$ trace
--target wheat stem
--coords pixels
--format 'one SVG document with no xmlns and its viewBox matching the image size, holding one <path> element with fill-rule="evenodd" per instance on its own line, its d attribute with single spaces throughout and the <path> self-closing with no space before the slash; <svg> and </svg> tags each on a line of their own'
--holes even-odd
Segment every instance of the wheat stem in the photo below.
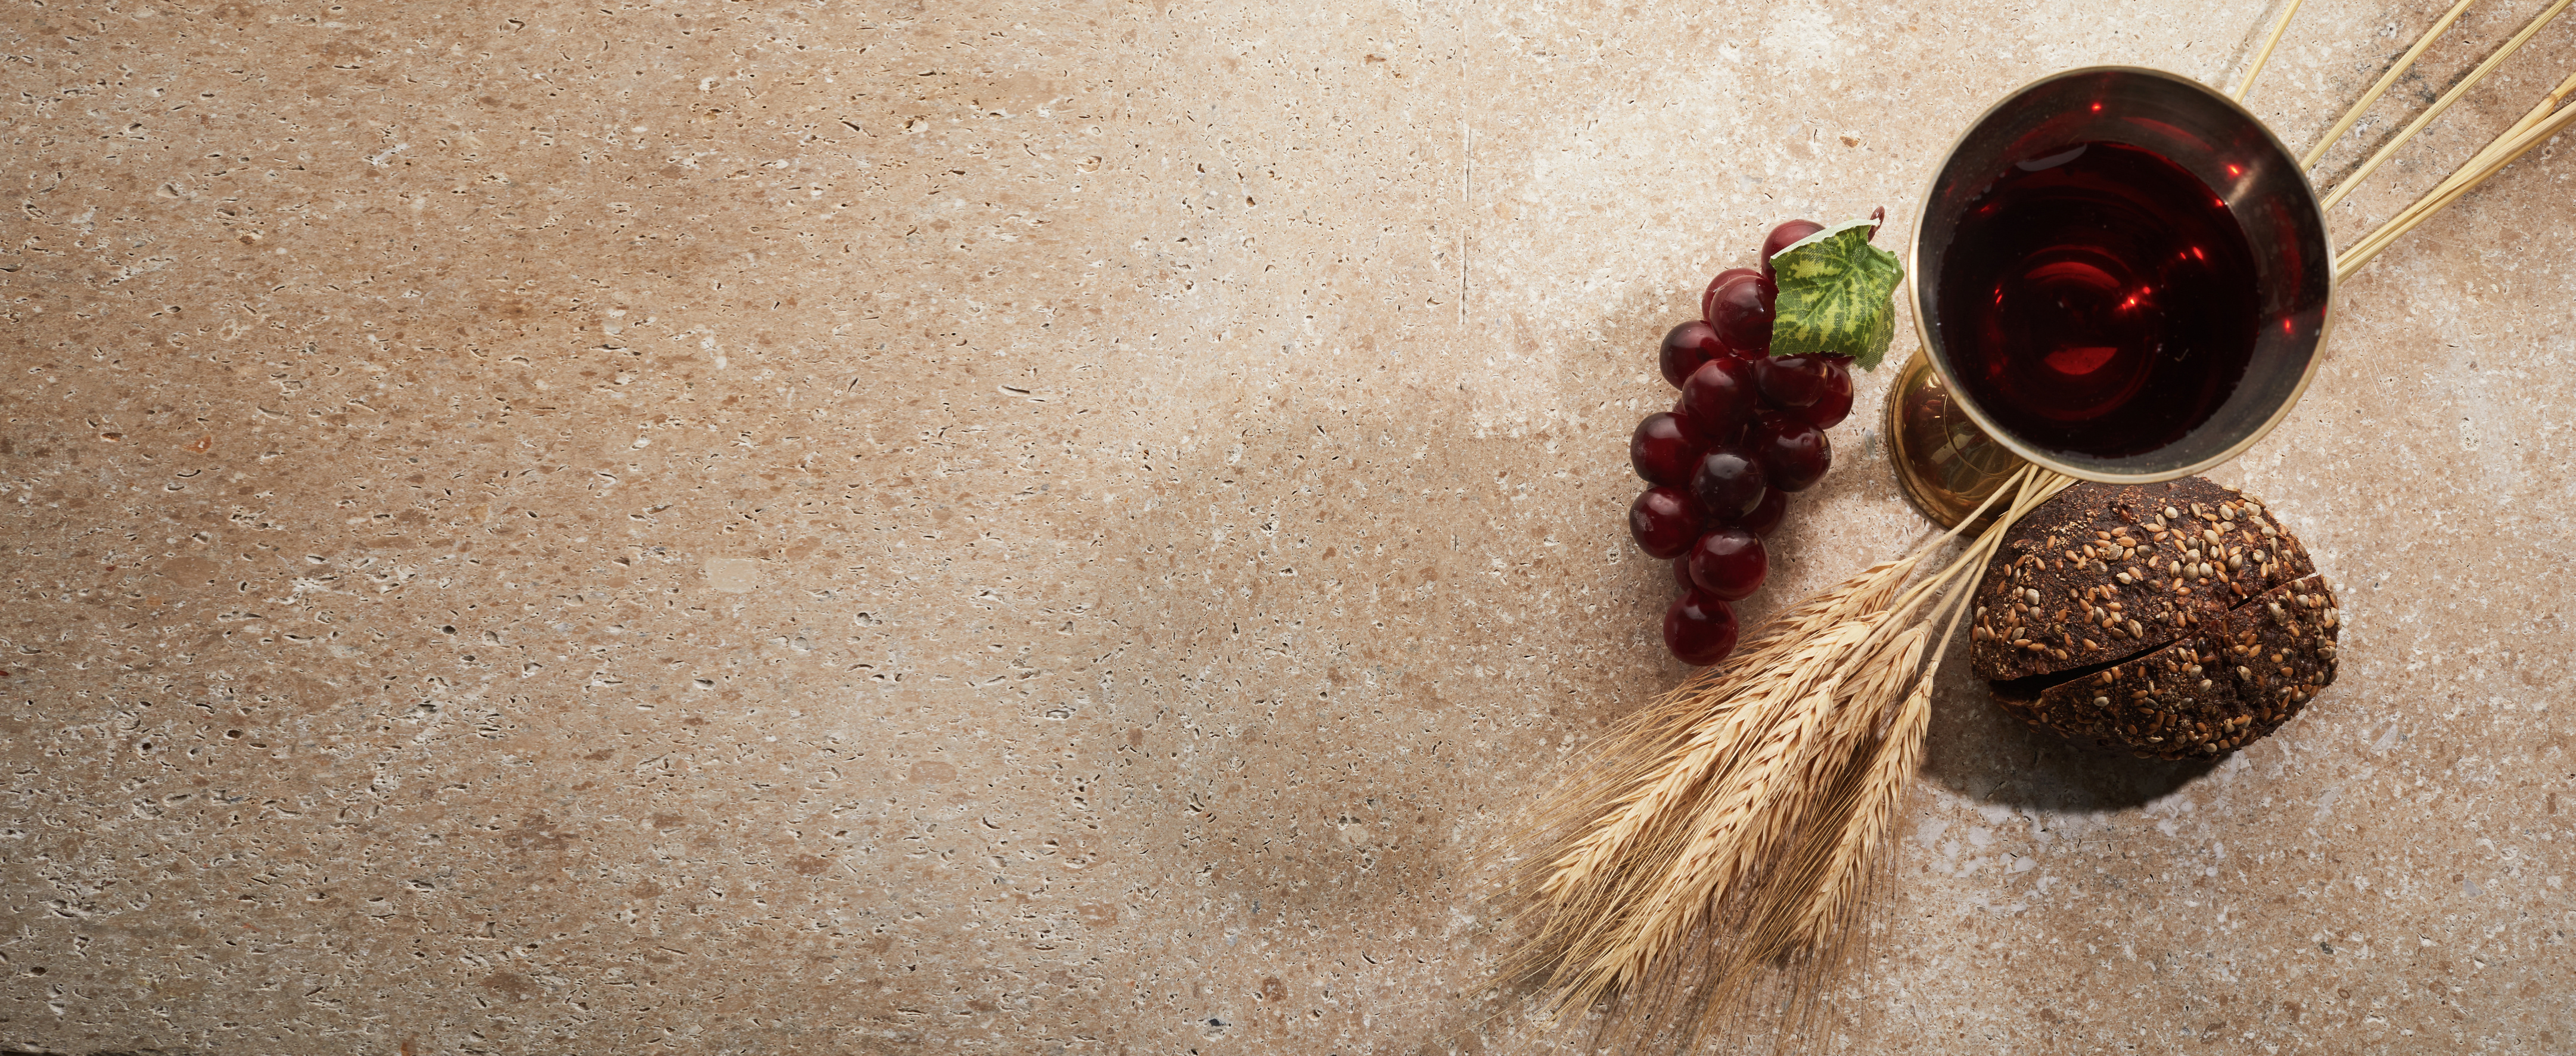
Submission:
<svg viewBox="0 0 2576 1056">
<path fill-rule="evenodd" d="M 1868 870 L 1918 762 L 1933 679 L 1973 599 L 1973 591 L 1964 589 L 1946 594 L 1924 622 L 1908 631 L 1913 646 L 1902 670 L 1910 672 L 1934 623 L 1941 624 L 1940 645 L 1900 704 L 1874 758 L 1856 766 L 1858 787 L 1848 794 L 1858 803 L 1841 811 L 1850 819 L 1837 830 L 1831 855 L 1821 866 L 1813 894 L 1804 899 L 1805 911 L 1789 928 L 1778 929 L 1777 938 L 1816 944 L 1826 938 L 1819 929 L 1840 918 Z M 2072 483 L 2070 478 L 2049 474 L 2023 482 L 2010 511 L 1959 559 L 1958 566 L 1981 568 L 1999 546 L 2009 527 L 2036 505 Z"/>
<path fill-rule="evenodd" d="M 1785 610 L 1729 662 L 1708 669 L 1629 720 L 1602 747 L 1601 777 L 1575 789 L 1550 826 L 1574 822 L 1535 866 L 1529 908 L 1546 915 L 1517 963 L 1545 980 L 1554 1017 L 1614 996 L 1652 1008 L 1726 995 L 1759 960 L 1801 944 L 1816 951 L 1848 934 L 1831 923 L 1847 919 L 1887 841 L 1888 826 L 1919 759 L 1930 685 L 1948 642 L 1932 643 L 1955 632 L 1977 574 L 2014 522 L 2070 480 L 2025 466 L 1979 507 L 2008 509 L 1929 577 L 1915 573 L 1968 522 Z M 1719 941 L 1712 961 L 1676 960 L 1695 935 Z"/>
<path fill-rule="evenodd" d="M 2241 102 L 2262 70 L 2289 26 L 2302 0 L 2290 0 L 2242 80 L 2230 97 Z"/>
<path fill-rule="evenodd" d="M 1740 740 L 1746 726 L 1760 717 L 1741 698 L 1729 699 L 1744 673 L 1767 670 L 1821 626 L 1851 615 L 1889 610 L 1887 595 L 1933 549 L 1959 532 L 1956 526 L 1904 557 L 1877 565 L 1773 618 L 1762 633 L 1722 665 L 1650 711 L 1649 721 L 1664 719 L 1653 728 L 1685 733 L 1679 741 L 1645 736 L 1670 745 L 1666 763 L 1617 786 L 1626 789 L 1611 801 L 1608 810 L 1552 862 L 1539 893 L 1561 901 L 1634 843 L 1651 819 L 1670 809 L 1722 761 L 1726 751 Z M 2033 470 L 2026 466 L 2007 481 L 2019 482 Z M 1990 504 L 2005 492 L 1999 487 Z"/>
<path fill-rule="evenodd" d="M 1812 761 L 1805 781 L 1815 792 L 1814 817 L 1797 848 L 1763 890 L 1755 927 L 1725 968 L 1721 988 L 1737 985 L 1747 973 L 1801 946 L 1819 954 L 1839 944 L 1881 858 L 1899 806 L 1919 765 L 1934 681 L 1941 656 L 1974 594 L 1962 589 L 1945 594 L 1931 612 L 1856 666 L 1857 680 L 1846 684 L 1845 709 L 1829 741 Z M 2054 474 L 2028 477 L 2011 490 L 2013 507 L 1954 563 L 1954 568 L 1980 568 L 2018 517 L 2072 481 Z M 1937 625 L 1945 647 L 1917 672 L 1917 664 Z M 1864 749 L 1864 737 L 1883 726 L 1884 731 Z"/>
<path fill-rule="evenodd" d="M 2336 262 L 2337 281 L 2349 277 L 2408 232 L 2489 179 L 2523 155 L 2576 121 L 2576 106 L 2566 107 L 2485 154 L 2486 162 L 2447 181 L 2447 189 L 2440 189 L 2345 252 Z"/>
<path fill-rule="evenodd" d="M 2377 238 L 2394 224 L 2404 221 L 2425 210 L 2428 204 L 2442 193 L 2471 178 L 2502 153 L 2508 144 L 2527 131 L 2543 122 L 2572 91 L 2576 91 L 2576 74 L 2572 74 L 2548 93 L 2521 118 L 2496 135 L 2466 162 L 2427 193 L 2373 232 L 2364 242 Z"/>
<path fill-rule="evenodd" d="M 2477 185 L 2500 168 L 2508 153 L 2524 134 L 2546 122 L 2551 113 L 2571 94 L 2576 94 L 2576 74 L 2571 74 L 2514 124 L 2500 133 L 2459 169 L 2426 194 L 2348 248 L 2339 264 L 2338 278 L 2348 273 L 2454 198 L 2453 191 Z"/>
<path fill-rule="evenodd" d="M 2437 99 L 2435 103 L 2377 151 L 2354 173 L 2344 178 L 2322 202 L 2322 208 L 2331 209 L 2355 189 L 2410 138 L 2442 113 L 2513 54 L 2536 33 L 2575 0 L 2556 0 L 2468 75 Z"/>
<path fill-rule="evenodd" d="M 1830 940 L 1824 931 L 1848 914 L 1851 904 L 1863 887 L 1920 763 L 1937 668 L 1926 668 L 1900 701 L 1894 718 L 1873 757 L 1867 761 L 1851 797 L 1854 801 L 1851 818 L 1820 868 L 1822 880 L 1794 924 L 1781 930 L 1781 939 L 1813 945 Z"/>
<path fill-rule="evenodd" d="M 2466 12 L 2475 0 L 2459 0 L 2433 24 L 2397 62 L 2318 140 L 2301 160 L 2302 170 L 2314 167 L 2318 161 L 2416 61 L 2432 44 Z"/>
<path fill-rule="evenodd" d="M 1660 747 L 1661 762 L 1609 787 L 1623 788 L 1597 820 L 1553 861 L 1539 893 L 1561 901 L 1639 840 L 1654 819 L 1666 815 L 1722 765 L 1762 714 L 1763 694 L 1744 695 L 1745 677 L 1771 670 L 1775 662 L 1813 640 L 1816 630 L 1856 614 L 1884 609 L 1886 594 L 1920 558 L 1921 552 L 1896 561 L 1881 563 L 1774 618 L 1764 636 L 1736 654 L 1742 661 L 1706 672 L 1703 680 L 1648 710 L 1645 729 L 1668 731 L 1667 737 L 1633 731 L 1625 740 L 1630 747 Z"/>
<path fill-rule="evenodd" d="M 1888 606 L 1892 625 L 1899 623 L 1905 615 L 1926 599 L 1934 595 L 1968 569 L 1981 566 L 1972 564 L 1963 552 L 1940 571 L 1917 582 Z M 2008 476 L 1973 510 L 1932 543 L 1917 552 L 1919 556 L 1926 554 L 1931 547 L 1955 537 L 1967 526 L 1975 522 L 1990 506 L 2007 494 L 2019 495 L 2032 481 L 2040 479 L 2043 472 L 2034 465 L 2025 464 Z M 2001 527 L 2007 527 L 2022 514 L 2018 509 L 1998 518 L 1996 524 L 1988 526 L 1979 538 L 1996 535 Z M 2047 477 L 2063 480 L 2068 479 L 2046 472 Z"/>
</svg>

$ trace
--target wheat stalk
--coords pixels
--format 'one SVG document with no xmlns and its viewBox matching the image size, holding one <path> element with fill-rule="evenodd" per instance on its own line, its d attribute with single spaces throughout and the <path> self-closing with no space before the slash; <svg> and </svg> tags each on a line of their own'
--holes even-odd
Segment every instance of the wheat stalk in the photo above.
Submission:
<svg viewBox="0 0 2576 1056">
<path fill-rule="evenodd" d="M 1683 835 L 1672 863 L 1651 880 L 1644 912 L 1596 957 L 1588 971 L 1615 986 L 1634 981 L 1681 934 L 1687 932 L 1720 904 L 1760 852 L 1774 846 L 1802 813 L 1804 789 L 1794 779 L 1831 707 L 1834 687 L 1828 680 L 1844 655 L 1876 628 L 1872 621 L 1852 621 L 1828 630 L 1798 656 L 1764 695 L 1773 719 L 1737 766 L 1703 803 Z"/>
<path fill-rule="evenodd" d="M 2300 160 L 2301 170 L 2314 167 L 2318 161 L 2414 64 L 2466 11 L 2475 0 L 2456 0 L 2455 4 L 2429 27 L 2419 38 L 2322 136 Z"/>
<path fill-rule="evenodd" d="M 2417 225 L 2461 197 L 2576 120 L 2576 106 L 2558 110 L 2559 104 L 2576 91 L 2576 75 L 2570 75 L 2523 117 L 2492 140 L 2457 171 L 2384 224 L 2346 249 L 2336 260 L 2337 280 L 2350 276 Z"/>
<path fill-rule="evenodd" d="M 1555 1011 L 1583 1007 L 1637 982 L 1675 937 L 1696 922 L 1700 908 L 1724 899 L 1725 880 L 1743 872 L 1742 856 L 1717 860 L 1735 851 L 1746 826 L 1764 818 L 1781 770 L 1802 750 L 1818 709 L 1832 694 L 1818 691 L 1842 652 L 1864 640 L 1901 580 L 1905 561 L 1878 566 L 1785 613 L 1763 637 L 1776 659 L 1723 672 L 1688 695 L 1668 699 L 1660 710 L 1696 710 L 1690 734 L 1644 764 L 1623 767 L 1638 775 L 1552 863 L 1539 891 L 1547 916 L 1528 961 L 1548 964 L 1548 985 L 1558 993 Z M 1698 888 L 1697 901 L 1682 901 L 1675 885 Z M 1626 747 L 1651 749 L 1654 737 L 1633 737 Z M 1669 725 L 1649 717 L 1646 728 Z"/>
<path fill-rule="evenodd" d="M 1705 670 L 1622 725 L 1591 760 L 1595 779 L 1570 786 L 1541 828 L 1558 833 L 1549 853 L 1522 859 L 1536 873 L 1518 885 L 1541 920 L 1516 962 L 1553 992 L 1551 1015 L 1634 995 L 1641 1024 L 1670 1002 L 1696 1003 L 1705 1030 L 1708 1010 L 1740 993 L 1751 973 L 1782 955 L 1831 949 L 1847 934 L 1920 762 L 1935 673 L 1986 559 L 2020 516 L 2072 481 L 2054 474 L 2024 469 L 1987 501 L 2007 506 L 1998 520 L 1935 572 L 1917 575 L 1960 528 L 1860 573 L 1779 613 L 1726 663 Z M 1717 943 L 1714 957 L 1684 957 L 1702 935 Z"/>
<path fill-rule="evenodd" d="M 1794 683 L 1801 669 L 1812 669 L 1821 658 L 1812 656 L 1782 668 L 1778 662 L 1844 621 L 1880 611 L 1920 557 L 1919 553 L 1880 564 L 1807 600 L 1771 621 L 1760 639 L 1739 650 L 1730 662 L 1651 709 L 1625 739 L 1632 742 L 1665 742 L 1676 729 L 1686 735 L 1636 780 L 1617 783 L 1626 790 L 1614 797 L 1597 823 L 1557 855 L 1539 891 L 1556 899 L 1587 884 L 1610 861 L 1636 843 L 1650 821 L 1665 817 L 1721 766 L 1727 754 L 1742 744 L 1749 727 L 1770 717 L 1760 706 L 1771 692 L 1747 693 L 1747 679 L 1762 676 Z"/>
<path fill-rule="evenodd" d="M 1909 631 L 1910 647 L 1903 663 L 1888 666 L 1874 696 L 1860 699 L 1854 715 L 1867 717 L 1850 724 L 1866 733 L 1883 719 L 1887 728 L 1866 756 L 1853 758 L 1835 786 L 1827 816 L 1841 823 L 1821 827 L 1813 850 L 1799 858 L 1801 882 L 1777 900 L 1779 915 L 1765 923 L 1764 947 L 1772 951 L 1799 944 L 1815 947 L 1830 945 L 1855 913 L 1870 876 L 1894 828 L 1897 813 L 1919 767 L 1938 666 L 1968 600 L 1964 590 L 1948 608 L 1942 647 L 1912 680 L 1911 688 L 1897 694 L 1931 636 L 1929 620 Z M 1977 557 L 1990 555 L 1993 547 L 1979 547 Z"/>
<path fill-rule="evenodd" d="M 1779 935 L 1787 943 L 1822 944 L 1829 941 L 1832 926 L 1849 918 L 1889 835 L 1920 762 L 1929 719 L 1934 673 L 1928 669 L 1916 678 L 1912 690 L 1903 695 L 1892 724 L 1851 783 L 1842 812 L 1848 817 L 1817 869 L 1819 875 L 1812 895 L 1805 899 L 1800 912 Z"/>
<path fill-rule="evenodd" d="M 2354 190 L 2417 133 L 2444 112 L 2516 52 L 2545 26 L 2569 6 L 2572 0 L 2558 0 L 2537 15 L 2466 76 L 2444 93 L 2428 108 L 2376 151 L 2355 171 L 2341 180 L 2322 200 L 2321 207 L 2330 210 Z"/>
<path fill-rule="evenodd" d="M 1512 885 L 1538 924 L 1512 961 L 1514 974 L 1544 978 L 1550 1016 L 1615 1001 L 1602 1029 L 1666 1030 L 1676 1022 L 1659 1013 L 1695 1007 L 1691 1042 L 1705 1038 L 1713 1011 L 1742 1001 L 1766 966 L 1785 966 L 1792 1000 L 1813 995 L 1811 975 L 1846 946 L 1885 858 L 1924 751 L 1938 669 L 1971 603 L 1975 580 L 2017 520 L 2074 481 L 2025 466 L 1959 524 L 1964 527 L 2009 494 L 2001 516 L 1936 572 L 1918 576 L 1933 555 L 1962 532 L 1959 527 L 1780 612 L 1721 665 L 1705 669 L 1628 720 L 1594 750 L 1586 780 L 1571 782 L 1524 837 L 1545 832 L 1546 854 L 1514 856 L 1524 871 Z M 2576 108 L 2556 109 L 2576 85 L 2573 76 L 2454 174 L 2337 260 L 2338 275 L 2349 275 L 2389 243 L 2576 119 Z M 2362 164 L 2323 203 L 2333 205 L 2575 0 L 2557 0 Z M 2467 7 L 2460 0 L 2305 157 L 2310 166 Z M 2298 7 L 2292 0 L 2244 79 L 2250 86 Z M 1686 957 L 1698 939 L 1710 943 L 1707 957 Z"/>
<path fill-rule="evenodd" d="M 2242 80 L 2231 94 L 2231 98 L 2241 103 L 2273 53 L 2301 5 L 2301 0 L 2290 0 L 2273 27 Z"/>
<path fill-rule="evenodd" d="M 1819 755 L 1809 777 L 1822 806 L 1795 853 L 1774 880 L 1742 965 L 1764 962 L 1800 946 L 1817 951 L 1837 945 L 1856 910 L 1920 760 L 1936 672 L 1971 598 L 1971 591 L 1959 590 L 1946 594 L 1922 622 L 1911 625 L 1872 656 L 1847 699 L 1835 744 Z M 1988 531 L 1949 570 L 1979 569 L 2000 545 L 2002 531 Z M 2041 481 L 2019 494 L 2006 519 L 2015 520 L 2070 481 Z M 1917 666 L 1937 623 L 1943 627 L 1930 663 Z M 1879 736 L 1862 752 L 1863 741 L 1874 733 Z"/>
<path fill-rule="evenodd" d="M 1638 979 L 1675 936 L 1697 920 L 1697 911 L 1724 895 L 1723 885 L 1739 863 L 1714 861 L 1734 850 L 1775 789 L 1784 758 L 1801 745 L 1811 718 L 1814 680 L 1828 671 L 1831 656 L 1858 639 L 1848 626 L 1826 629 L 1786 661 L 1769 670 L 1682 752 L 1655 769 L 1654 795 L 1631 800 L 1594 830 L 1615 834 L 1617 851 L 1557 872 L 1558 915 L 1590 922 L 1568 937 L 1552 982 L 1563 985 L 1565 1007 L 1586 1005 Z M 1696 889 L 1697 899 L 1684 901 L 1680 888 Z"/>
</svg>

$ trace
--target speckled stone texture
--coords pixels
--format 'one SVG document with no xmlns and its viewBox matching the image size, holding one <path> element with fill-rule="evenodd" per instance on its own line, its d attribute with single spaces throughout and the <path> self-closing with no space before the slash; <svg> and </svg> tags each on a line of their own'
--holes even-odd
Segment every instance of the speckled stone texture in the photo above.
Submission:
<svg viewBox="0 0 2576 1056">
<path fill-rule="evenodd" d="M 1651 352 L 1718 268 L 1748 264 L 1771 221 L 1890 211 L 1892 245 L 1951 135 L 2014 84 L 2074 64 L 2144 63 L 2223 83 L 2252 55 L 2272 11 L 2197 0 L 2012 5 L 1465 3 L 11 3 L 0 16 L 1 355 L 0 1050 L 75 1053 L 1572 1053 L 1489 975 L 1503 951 L 1474 861 L 1605 725 L 1682 675 L 1657 636 L 1670 576 L 1624 537 L 1629 428 L 1670 399 Z M 1998 712 L 1955 655 L 1868 959 L 1828 996 L 1816 1043 L 1828 1052 L 2566 1052 L 2576 1048 L 2571 862 L 2576 451 L 2576 152 L 2562 139 L 2463 202 L 2343 287 L 2330 356 L 2292 419 L 2216 479 L 2257 492 L 2295 524 L 2346 607 L 2341 679 L 2275 736 L 2208 766 L 2085 755 Z M 1874 437 L 1887 371 L 1865 378 L 1827 481 L 1795 501 L 1756 614 L 1896 551 L 1919 533 Z M 2299 148 L 2446 4 L 2312 0 L 2250 99 Z M 2394 212 L 2576 65 L 2573 22 L 2550 28 L 2338 212 L 2341 240 Z M 2339 173 L 2541 4 L 2483 3 L 2326 163 Z"/>
</svg>

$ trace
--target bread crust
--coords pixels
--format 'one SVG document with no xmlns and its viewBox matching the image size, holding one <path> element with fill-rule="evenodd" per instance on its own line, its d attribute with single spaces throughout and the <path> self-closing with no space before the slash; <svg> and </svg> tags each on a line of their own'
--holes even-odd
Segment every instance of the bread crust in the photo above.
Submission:
<svg viewBox="0 0 2576 1056">
<path fill-rule="evenodd" d="M 2152 486 L 2077 483 L 2022 519 L 1998 551 L 1978 586 L 1970 652 L 1975 672 L 1992 682 L 2005 709 L 2031 723 L 2100 749 L 2173 759 L 2210 756 L 2269 734 L 2334 680 L 2341 609 L 2304 549 L 2258 500 L 2196 477 Z"/>
<path fill-rule="evenodd" d="M 1978 584 L 1970 654 L 1974 671 L 1987 680 L 2019 680 L 2087 667 L 2150 650 L 2194 633 L 2250 597 L 2315 573 L 2310 558 L 2291 533 L 2279 527 L 2259 501 L 2195 476 L 2154 485 L 2108 485 L 2079 481 L 2024 517 L 2007 537 Z"/>
</svg>

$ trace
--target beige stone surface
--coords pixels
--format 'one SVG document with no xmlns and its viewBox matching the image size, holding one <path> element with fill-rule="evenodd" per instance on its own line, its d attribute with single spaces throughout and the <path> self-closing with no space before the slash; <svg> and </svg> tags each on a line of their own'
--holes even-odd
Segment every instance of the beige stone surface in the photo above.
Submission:
<svg viewBox="0 0 2576 1056">
<path fill-rule="evenodd" d="M 304 3 L 12 3 L 0 17 L 0 402 L 0 1051 L 206 1053 L 1565 1053 L 1488 974 L 1502 952 L 1471 861 L 1603 726 L 1683 674 L 1657 637 L 1670 580 L 1624 536 L 1629 428 L 1666 400 L 1652 344 L 1777 219 L 1890 213 L 1899 240 L 1928 167 L 1983 104 L 2026 79 L 2075 64 L 2144 63 L 2223 83 L 2252 54 L 2272 11 L 2205 0 L 1999 5 L 1524 3 Z M 2330 358 L 2292 421 L 2220 476 L 2289 517 L 2349 605 L 2343 679 L 2277 736 L 2208 767 L 2095 758 L 2009 723 L 1961 673 L 1944 694 L 1868 962 L 1831 995 L 1818 1043 L 1845 1052 L 2564 1052 L 2576 1050 L 2574 587 L 2576 158 L 2563 138 L 2418 233 L 2343 290 Z M 1865 377 L 1827 482 L 1797 500 L 1756 613 L 1897 550 L 1919 532 L 1873 435 L 1886 373 Z M 2445 4 L 2313 0 L 2251 98 L 2303 147 Z M 2576 25 L 2555 25 L 2341 210 L 2339 237 L 2357 238 L 2576 66 Z M 2484 3 L 2327 163 L 2341 172 L 2540 4 Z"/>
</svg>

